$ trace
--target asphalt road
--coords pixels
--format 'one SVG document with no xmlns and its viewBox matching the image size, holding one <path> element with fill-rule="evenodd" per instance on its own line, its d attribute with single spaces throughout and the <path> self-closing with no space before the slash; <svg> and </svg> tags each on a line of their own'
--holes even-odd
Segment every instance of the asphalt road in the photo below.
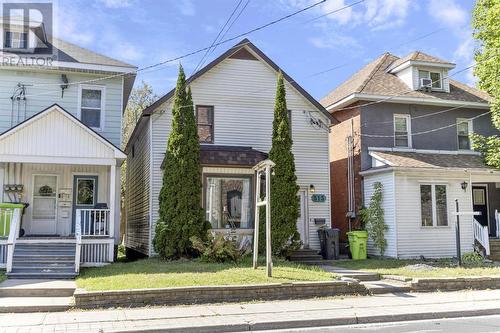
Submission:
<svg viewBox="0 0 500 333">
<path fill-rule="evenodd" d="M 313 333 L 340 333 L 363 333 L 372 332 L 395 333 L 438 333 L 442 332 L 463 333 L 487 333 L 500 332 L 500 314 L 493 316 L 489 316 L 431 320 L 385 323 L 342 326 L 299 329 L 294 329 L 266 331 L 275 333 L 290 332 L 298 333 L 302 332 Z"/>
</svg>

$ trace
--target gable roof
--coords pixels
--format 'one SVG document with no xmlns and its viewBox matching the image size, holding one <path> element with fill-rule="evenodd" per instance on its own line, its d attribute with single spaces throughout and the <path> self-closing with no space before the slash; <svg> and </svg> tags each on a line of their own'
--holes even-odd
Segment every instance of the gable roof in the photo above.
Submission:
<svg viewBox="0 0 500 333">
<path fill-rule="evenodd" d="M 454 65 L 456 64 L 441 59 L 427 54 L 420 51 L 415 51 L 411 53 L 404 57 L 400 58 L 392 63 L 390 67 L 395 68 L 409 61 L 414 61 L 430 63 L 446 65 Z"/>
<path fill-rule="evenodd" d="M 83 123 L 77 118 L 56 103 L 47 108 L 0 134 L 0 148 L 0 154 L 21 154 L 24 152 L 16 150 L 20 147 L 30 146 L 32 150 L 43 150 L 45 153 L 52 149 L 50 156 L 54 157 L 56 156 L 67 157 L 72 154 L 76 157 L 86 157 L 124 159 L 126 158 L 126 154 L 112 143 L 101 135 Z M 56 140 L 53 145 L 47 145 L 47 140 L 33 140 L 33 136 L 40 135 L 47 137 L 46 127 L 42 126 L 37 127 L 36 123 L 44 120 L 55 127 L 54 133 L 50 135 L 52 141 Z M 82 156 L 82 151 L 76 151 L 72 145 L 77 144 L 82 144 L 81 137 L 72 138 L 68 133 L 76 134 L 77 133 L 84 135 L 93 146 L 86 149 L 90 156 Z M 18 134 L 22 133 L 26 128 L 30 134 L 22 135 L 14 141 L 25 140 L 30 143 L 26 145 L 12 144 L 5 144 L 7 140 L 14 138 Z M 75 127 L 68 128 L 60 124 L 65 121 Z M 58 144 L 59 140 L 65 140 L 64 144 Z M 103 149 L 95 149 L 100 146 Z M 65 149 L 69 150 L 66 152 L 62 151 Z M 44 149 L 37 149 L 44 146 Z M 55 126 L 55 121 L 59 127 Z M 57 134 L 61 135 L 58 139 Z M 54 149 L 58 149 L 56 153 Z"/>
<path fill-rule="evenodd" d="M 198 71 L 187 79 L 187 84 L 189 84 L 209 71 L 224 60 L 233 57 L 235 58 L 252 57 L 254 56 L 244 48 L 248 48 L 252 51 L 267 64 L 276 71 L 281 71 L 285 80 L 303 96 L 307 100 L 330 120 L 334 123 L 338 121 L 324 108 L 322 104 L 315 99 L 293 79 L 268 57 L 248 39 L 245 38 Z M 169 100 L 175 94 L 175 87 L 167 93 L 143 110 L 141 117 L 130 137 L 129 142 L 131 142 L 135 136 L 137 132 L 141 130 L 144 125 L 142 120 L 153 114 L 158 107 Z M 128 143 L 125 150 L 126 152 L 128 149 Z M 248 52 L 239 52 L 243 50 Z"/>
<path fill-rule="evenodd" d="M 395 63 L 407 58 L 417 58 L 438 61 L 443 61 L 437 58 L 429 56 L 421 52 L 415 52 L 404 58 L 400 58 L 390 53 L 385 53 L 365 66 L 353 75 L 346 81 L 332 91 L 320 101 L 327 108 L 354 94 L 374 95 L 384 97 L 401 97 L 425 99 L 432 102 L 445 102 L 449 101 L 469 103 L 484 103 L 485 105 L 490 101 L 490 97 L 484 92 L 449 78 L 450 92 L 427 92 L 411 89 L 396 75 L 388 72 L 388 68 L 393 68 Z"/>
</svg>

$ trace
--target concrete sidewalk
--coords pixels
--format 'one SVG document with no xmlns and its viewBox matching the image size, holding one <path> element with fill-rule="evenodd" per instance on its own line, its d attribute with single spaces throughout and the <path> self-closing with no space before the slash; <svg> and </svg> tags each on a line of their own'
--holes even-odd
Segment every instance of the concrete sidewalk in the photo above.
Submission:
<svg viewBox="0 0 500 333">
<path fill-rule="evenodd" d="M 330 326 L 363 323 L 385 322 L 500 314 L 500 290 L 488 290 L 484 291 L 469 291 L 434 293 L 411 293 L 356 297 L 252 303 L 144 308 L 138 309 L 125 309 L 90 311 L 77 311 L 57 313 L 0 314 L 0 332 L 119 332 L 136 331 L 187 332 L 232 332 L 279 329 L 318 326 Z"/>
</svg>

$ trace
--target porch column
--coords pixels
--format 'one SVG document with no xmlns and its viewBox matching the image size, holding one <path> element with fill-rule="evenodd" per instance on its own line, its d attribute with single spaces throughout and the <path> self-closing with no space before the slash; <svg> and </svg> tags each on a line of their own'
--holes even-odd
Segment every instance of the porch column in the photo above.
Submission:
<svg viewBox="0 0 500 333">
<path fill-rule="evenodd" d="M 109 234 L 110 238 L 114 239 L 115 216 L 115 212 L 116 206 L 115 208 L 116 188 L 116 166 L 111 164 L 110 169 L 109 192 L 110 199 L 109 197 L 110 202 L 109 223 Z M 114 241 L 109 244 L 109 261 L 112 262 L 114 257 Z"/>
</svg>

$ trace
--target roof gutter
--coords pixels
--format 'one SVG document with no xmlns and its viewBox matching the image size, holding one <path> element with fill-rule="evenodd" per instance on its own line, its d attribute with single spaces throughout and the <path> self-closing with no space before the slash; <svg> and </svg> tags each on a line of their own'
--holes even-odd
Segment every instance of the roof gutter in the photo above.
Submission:
<svg viewBox="0 0 500 333">
<path fill-rule="evenodd" d="M 377 95 L 357 93 L 349 95 L 337 102 L 326 107 L 329 112 L 335 112 L 344 107 L 360 100 L 392 103 L 415 104 L 439 106 L 448 106 L 453 107 L 460 106 L 481 109 L 489 109 L 490 105 L 487 103 L 446 100 L 439 100 L 431 98 L 410 97 L 404 96 L 397 96 Z"/>
<path fill-rule="evenodd" d="M 389 166 L 388 167 L 376 168 L 369 169 L 358 173 L 363 176 L 368 175 L 386 172 L 393 171 L 401 171 L 405 173 L 413 171 L 436 172 L 441 172 L 445 173 L 454 172 L 469 172 L 475 174 L 487 174 L 500 175 L 500 171 L 492 169 L 487 169 L 461 168 L 457 167 L 451 168 L 433 168 L 411 167 Z"/>
</svg>

